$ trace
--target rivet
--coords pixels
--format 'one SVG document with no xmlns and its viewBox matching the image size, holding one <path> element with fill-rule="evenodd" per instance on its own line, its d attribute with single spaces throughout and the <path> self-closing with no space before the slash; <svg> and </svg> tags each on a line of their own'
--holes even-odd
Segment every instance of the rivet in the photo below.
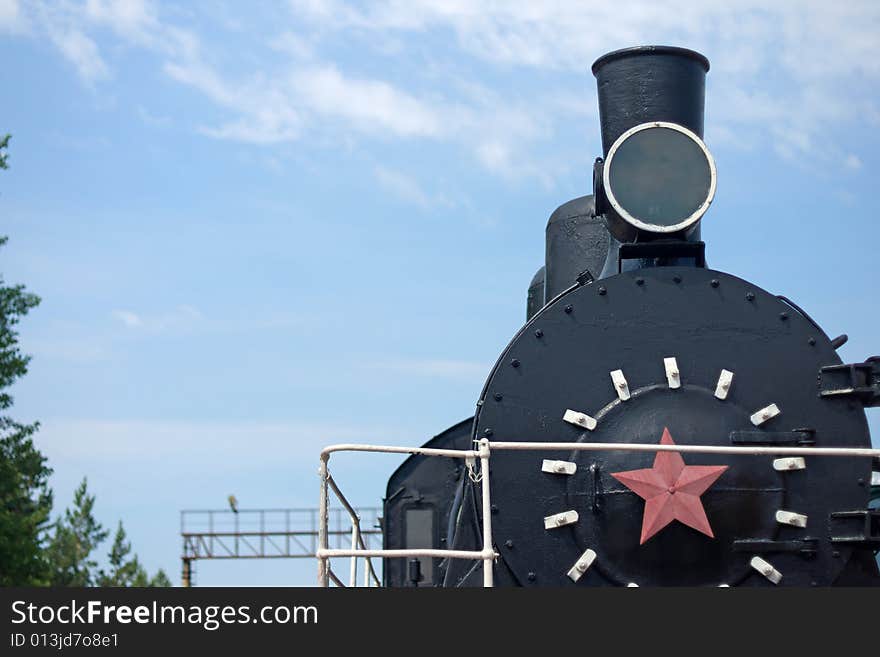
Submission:
<svg viewBox="0 0 880 657">
<path fill-rule="evenodd" d="M 518 368 L 520 364 L 520 361 L 517 359 L 515 358 L 511 360 L 511 366 L 515 368 Z"/>
<path fill-rule="evenodd" d="M 813 347 L 816 343 L 816 339 L 814 337 L 810 337 L 808 340 L 808 344 Z"/>
<path fill-rule="evenodd" d="M 490 508 L 492 514 L 497 514 L 499 510 L 497 505 L 492 504 Z"/>
<path fill-rule="evenodd" d="M 859 478 L 857 482 L 858 484 L 858 486 L 863 487 L 865 486 L 865 480 L 861 478 Z"/>
<path fill-rule="evenodd" d="M 636 284 L 640 286 L 644 285 L 644 279 L 640 277 L 636 279 Z"/>
<path fill-rule="evenodd" d="M 713 279 L 710 281 L 710 285 L 714 288 L 716 288 L 718 287 L 720 283 L 718 279 Z"/>
<path fill-rule="evenodd" d="M 750 291 L 751 292 L 747 292 L 745 296 L 748 301 L 752 301 L 755 299 L 755 295 L 754 293 Z"/>
<path fill-rule="evenodd" d="M 607 292 L 606 288 L 602 286 L 601 285 L 598 289 L 598 293 L 600 296 L 604 296 Z"/>
<path fill-rule="evenodd" d="M 573 306 L 569 304 L 565 306 L 564 311 L 565 313 L 569 314 L 572 312 L 573 308 Z"/>
<path fill-rule="evenodd" d="M 537 338 L 541 338 L 543 336 L 543 332 L 542 329 L 538 328 L 540 329 L 536 329 L 534 334 Z"/>
<path fill-rule="evenodd" d="M 788 313 L 786 312 L 782 312 L 779 316 L 781 321 L 786 321 L 788 318 Z"/>
<path fill-rule="evenodd" d="M 528 572 L 527 577 L 530 580 L 528 581 L 533 581 L 536 579 L 536 575 L 535 572 Z"/>
<path fill-rule="evenodd" d="M 495 392 L 494 397 L 495 401 L 500 401 L 503 399 L 503 395 L 500 393 Z"/>
<path fill-rule="evenodd" d="M 678 284 L 679 283 L 681 283 L 682 279 L 681 277 L 682 276 L 676 275 L 673 277 L 673 281 Z"/>
<path fill-rule="evenodd" d="M 513 548 L 514 543 L 513 542 L 511 539 L 509 539 L 505 541 L 505 546 L 508 548 Z"/>
<path fill-rule="evenodd" d="M 841 557 L 840 556 L 840 552 L 838 551 L 833 551 L 832 553 L 832 557 L 837 558 Z"/>
<path fill-rule="evenodd" d="M 484 431 L 484 436 L 489 437 L 493 435 L 493 430 L 490 428 L 486 428 Z"/>
</svg>

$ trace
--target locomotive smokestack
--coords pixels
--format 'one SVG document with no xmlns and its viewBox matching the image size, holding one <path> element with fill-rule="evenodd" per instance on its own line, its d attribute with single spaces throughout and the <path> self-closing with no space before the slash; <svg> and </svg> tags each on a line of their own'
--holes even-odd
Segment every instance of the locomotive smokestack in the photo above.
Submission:
<svg viewBox="0 0 880 657">
<path fill-rule="evenodd" d="M 654 121 L 666 121 L 686 127 L 702 139 L 704 122 L 705 78 L 710 66 L 707 58 L 697 52 L 684 48 L 665 46 L 641 46 L 614 51 L 598 58 L 591 68 L 597 80 L 603 155 L 607 156 L 610 148 L 623 133 L 637 125 Z"/>
<path fill-rule="evenodd" d="M 699 224 L 714 198 L 717 177 L 713 158 L 703 141 L 705 82 L 710 63 L 703 55 L 688 49 L 666 46 L 642 46 L 611 52 L 599 58 L 591 67 L 597 81 L 603 157 L 596 160 L 593 179 L 595 214 L 603 217 L 612 240 L 602 274 L 608 275 L 632 268 L 679 264 L 687 257 L 695 266 L 705 266 Z M 683 242 L 693 243 L 698 251 L 682 246 Z"/>
</svg>

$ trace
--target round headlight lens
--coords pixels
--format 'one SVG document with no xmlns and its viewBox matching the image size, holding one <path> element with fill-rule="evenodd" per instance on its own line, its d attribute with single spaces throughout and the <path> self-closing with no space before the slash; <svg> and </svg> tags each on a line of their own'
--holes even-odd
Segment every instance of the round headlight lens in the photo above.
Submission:
<svg viewBox="0 0 880 657">
<path fill-rule="evenodd" d="M 714 196 L 716 176 L 713 158 L 700 138 L 691 131 L 677 124 L 662 122 L 652 122 L 637 126 L 622 134 L 609 150 L 603 173 L 605 192 L 612 207 L 626 221 L 639 229 L 659 233 L 669 233 L 684 230 L 698 221 L 708 208 Z"/>
</svg>

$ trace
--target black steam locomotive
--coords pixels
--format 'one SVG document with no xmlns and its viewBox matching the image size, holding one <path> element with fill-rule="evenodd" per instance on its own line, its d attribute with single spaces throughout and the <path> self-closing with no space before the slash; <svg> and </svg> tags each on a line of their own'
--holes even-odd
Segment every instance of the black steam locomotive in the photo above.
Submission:
<svg viewBox="0 0 880 657">
<path fill-rule="evenodd" d="M 527 321 L 498 358 L 477 404 L 476 414 L 433 438 L 426 446 L 469 450 L 478 439 L 515 441 L 870 448 L 871 444 L 864 407 L 880 405 L 880 358 L 844 365 L 836 352 L 846 336 L 831 339 L 798 305 L 735 276 L 707 268 L 699 221 L 712 202 L 717 178 L 713 158 L 702 140 L 707 58 L 683 48 L 648 46 L 615 51 L 598 59 L 591 68 L 597 80 L 603 154 L 594 164 L 592 194 L 567 202 L 551 214 L 546 231 L 546 262 L 528 287 Z M 483 514 L 492 513 L 496 585 L 543 586 L 604 585 L 773 586 L 879 585 L 876 551 L 880 548 L 880 511 L 876 507 L 880 462 L 861 456 L 809 456 L 577 450 L 565 452 L 493 451 L 491 462 L 492 506 L 482 509 L 479 488 L 459 459 L 416 456 L 407 459 L 389 479 L 384 509 L 385 548 L 429 547 L 480 550 Z M 387 558 L 383 570 L 387 586 L 481 586 L 481 561 Z"/>
</svg>

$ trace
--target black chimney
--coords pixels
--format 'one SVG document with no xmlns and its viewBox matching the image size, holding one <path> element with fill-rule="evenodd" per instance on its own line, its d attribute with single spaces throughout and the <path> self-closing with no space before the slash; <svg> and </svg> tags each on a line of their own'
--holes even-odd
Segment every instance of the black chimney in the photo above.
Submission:
<svg viewBox="0 0 880 657">
<path fill-rule="evenodd" d="M 609 150 L 619 136 L 634 126 L 651 121 L 668 121 L 688 128 L 702 139 L 704 120 L 705 79 L 710 62 L 703 55 L 685 48 L 666 46 L 640 46 L 613 51 L 597 59 L 591 69 L 597 80 L 603 155 L 607 156 Z"/>
</svg>

